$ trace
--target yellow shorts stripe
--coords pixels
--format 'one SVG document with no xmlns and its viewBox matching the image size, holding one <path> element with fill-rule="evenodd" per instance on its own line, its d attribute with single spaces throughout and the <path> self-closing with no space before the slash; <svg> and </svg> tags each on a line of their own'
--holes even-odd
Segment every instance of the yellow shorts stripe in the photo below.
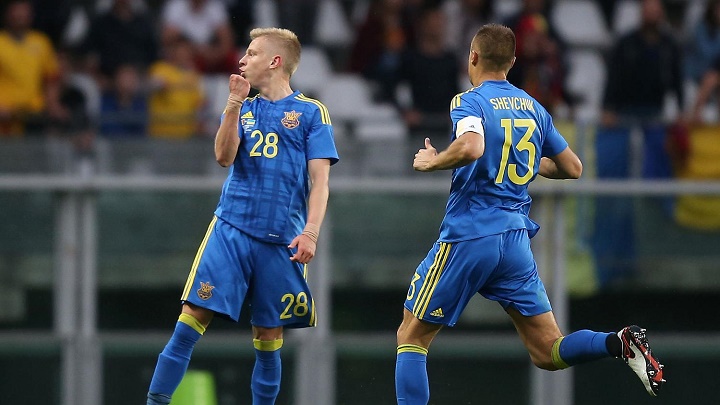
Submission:
<svg viewBox="0 0 720 405">
<path fill-rule="evenodd" d="M 431 295 L 435 285 L 439 279 L 446 258 L 449 251 L 450 246 L 448 243 L 440 242 L 440 248 L 436 254 L 433 263 L 429 269 L 424 280 L 413 308 L 413 312 L 416 318 L 422 319 L 423 307 L 427 307 Z"/>
<path fill-rule="evenodd" d="M 215 224 L 218 218 L 214 216 L 209 225 L 205 235 L 197 252 L 194 260 L 181 297 L 181 300 L 186 300 L 188 297 L 193 284 L 197 269 L 199 263 L 204 251 Z"/>
<path fill-rule="evenodd" d="M 428 349 L 423 348 L 423 347 L 411 344 L 402 344 L 404 345 L 399 345 L 397 348 L 397 354 L 408 352 L 417 353 L 425 355 L 429 354 L 428 353 Z"/>
<path fill-rule="evenodd" d="M 311 315 L 309 323 L 309 325 L 313 327 L 316 326 L 317 326 L 316 311 L 315 302 L 314 304 L 314 299 L 311 299 Z"/>
<path fill-rule="evenodd" d="M 425 291 L 428 284 L 428 280 L 431 272 L 433 272 L 440 258 L 442 253 L 443 245 L 441 244 L 440 248 L 436 254 L 434 260 L 427 273 L 425 279 L 419 290 L 418 295 L 412 309 L 413 314 L 417 317 L 416 309 L 420 307 L 419 303 L 424 294 Z"/>
<path fill-rule="evenodd" d="M 443 256 L 437 270 L 426 299 L 423 306 L 419 312 L 421 316 L 427 311 L 429 303 L 437 285 L 441 276 L 448 258 L 451 248 L 451 244 L 446 244 L 446 248 Z M 417 319 L 422 319 L 421 317 Z"/>
</svg>

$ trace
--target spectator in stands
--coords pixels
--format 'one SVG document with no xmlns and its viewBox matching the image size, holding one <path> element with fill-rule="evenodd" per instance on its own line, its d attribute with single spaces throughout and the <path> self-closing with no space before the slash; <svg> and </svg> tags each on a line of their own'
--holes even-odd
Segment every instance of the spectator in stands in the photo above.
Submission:
<svg viewBox="0 0 720 405">
<path fill-rule="evenodd" d="M 234 45 L 234 35 L 230 25 L 227 10 L 221 0 L 169 0 L 165 5 L 161 18 L 161 39 L 164 44 L 172 43 L 180 35 L 188 37 L 193 46 L 193 54 L 197 68 L 204 73 L 224 73 L 236 71 L 239 58 Z"/>
<path fill-rule="evenodd" d="M 356 40 L 350 55 L 349 66 L 350 71 L 360 73 L 378 85 L 377 97 L 382 101 L 392 101 L 394 96 L 391 90 L 397 81 L 397 73 L 399 72 L 402 54 L 408 45 L 413 39 L 413 9 L 401 0 L 372 0 L 367 13 L 366 19 L 357 31 Z"/>
<path fill-rule="evenodd" d="M 254 6 L 255 0 L 225 0 L 227 7 L 227 11 L 230 16 L 230 25 L 234 34 L 233 44 L 246 43 L 249 36 L 249 31 L 253 28 L 254 22 Z"/>
<path fill-rule="evenodd" d="M 59 104 L 57 75 L 58 69 L 57 57 L 49 39 L 45 34 L 31 29 L 33 12 L 31 3 L 26 0 L 13 0 L 8 3 L 5 10 L 5 29 L 0 32 L 0 135 L 11 135 L 32 134 L 40 132 L 46 116 L 55 117 L 63 115 L 63 110 Z"/>
<path fill-rule="evenodd" d="M 152 92 L 149 101 L 150 124 L 148 133 L 153 137 L 183 139 L 197 135 L 201 132 L 199 115 L 203 104 L 202 78 L 196 69 L 193 60 L 192 45 L 187 38 L 178 35 L 171 43 L 167 44 L 164 53 L 164 59 L 154 64 L 150 69 L 149 73 Z"/>
<path fill-rule="evenodd" d="M 666 130 L 662 115 L 666 95 L 675 94 L 679 105 L 683 106 L 683 95 L 681 71 L 681 51 L 673 36 L 666 28 L 664 9 L 660 0 L 643 0 L 641 7 L 641 24 L 639 28 L 620 38 L 613 47 L 607 63 L 608 78 L 604 96 L 602 118 L 596 134 L 596 152 L 597 174 L 599 178 L 626 178 L 634 176 L 642 176 L 647 178 L 670 177 L 671 166 L 665 146 Z M 634 212 L 631 198 L 602 198 L 596 200 L 596 216 L 593 246 L 599 283 L 604 285 L 632 273 L 634 254 Z M 634 128 L 641 129 L 644 135 L 641 168 L 641 173 L 632 173 L 639 155 L 632 152 L 630 137 Z"/>
<path fill-rule="evenodd" d="M 157 59 L 157 44 L 155 27 L 149 15 L 135 7 L 132 0 L 114 0 L 109 10 L 93 18 L 82 49 L 87 56 L 87 63 L 90 71 L 97 79 L 102 88 L 108 87 L 117 67 L 130 64 L 144 69 Z"/>
<path fill-rule="evenodd" d="M 58 86 L 59 102 L 62 113 L 48 120 L 47 130 L 48 134 L 55 135 L 74 135 L 81 131 L 88 130 L 91 126 L 91 119 L 88 104 L 88 100 L 83 89 L 76 84 L 72 79 L 73 63 L 72 56 L 67 52 L 58 52 L 59 67 L 58 72 Z"/>
<path fill-rule="evenodd" d="M 448 0 L 443 3 L 443 8 L 450 23 L 446 25 L 446 46 L 453 50 L 459 63 L 460 72 L 465 75 L 466 73 L 468 55 L 466 44 L 470 43 L 480 27 L 485 24 L 494 21 L 494 2 L 491 0 Z"/>
<path fill-rule="evenodd" d="M 45 33 L 51 41 L 56 49 L 62 46 L 62 40 L 70 18 L 72 10 L 73 0 L 55 0 L 51 1 L 41 0 L 31 0 L 34 13 L 33 24 L 33 28 Z"/>
<path fill-rule="evenodd" d="M 550 37 L 548 22 L 542 14 L 537 13 L 533 15 L 525 15 L 519 21 L 515 30 L 517 37 L 517 56 L 516 63 L 513 67 L 514 75 L 514 84 L 524 89 L 548 109 L 552 113 L 556 112 L 558 107 L 566 104 L 566 100 L 563 86 L 564 80 L 564 71 L 558 43 Z"/>
<path fill-rule="evenodd" d="M 567 104 L 568 100 L 564 87 L 565 68 L 562 56 L 564 46 L 552 27 L 549 23 L 550 4 L 543 0 L 524 0 L 520 12 L 508 19 L 505 24 L 516 32 L 516 61 L 508 75 L 508 81 L 515 85 L 524 89 L 548 109 L 552 113 L 557 112 L 557 107 Z"/>
<path fill-rule="evenodd" d="M 714 60 L 720 57 L 720 0 L 712 0 L 707 3 L 703 18 L 694 28 L 688 42 L 685 67 L 686 71 L 686 78 L 698 83 L 706 71 L 711 68 L 711 65 Z"/>
<path fill-rule="evenodd" d="M 424 8 L 420 13 L 415 30 L 416 34 L 414 42 L 402 55 L 399 71 L 397 75 L 399 83 L 408 83 L 413 103 L 403 108 L 403 116 L 412 134 L 419 131 L 424 133 L 420 134 L 420 140 L 429 135 L 425 131 L 440 131 L 444 133 L 450 128 L 450 123 L 447 117 L 448 103 L 459 91 L 458 86 L 458 78 L 459 64 L 452 49 L 447 47 L 445 39 L 447 19 L 443 9 L 435 4 Z"/>
<path fill-rule="evenodd" d="M 132 65 L 122 65 L 116 68 L 112 88 L 104 92 L 101 99 L 99 132 L 101 136 L 112 137 L 146 137 L 147 115 L 147 101 L 146 96 L 141 90 L 142 79 L 140 69 Z"/>
<path fill-rule="evenodd" d="M 719 55 L 707 70 L 706 70 L 701 79 L 699 88 L 688 118 L 688 123 L 692 125 L 697 125 L 706 124 L 703 114 L 703 110 L 713 97 L 714 95 L 717 102 L 717 95 L 716 91 L 720 82 L 720 57 Z"/>
</svg>

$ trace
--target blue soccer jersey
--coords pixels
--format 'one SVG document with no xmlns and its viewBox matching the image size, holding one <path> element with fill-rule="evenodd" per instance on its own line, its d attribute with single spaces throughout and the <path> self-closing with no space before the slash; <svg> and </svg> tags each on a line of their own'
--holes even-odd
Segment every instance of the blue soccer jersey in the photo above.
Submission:
<svg viewBox="0 0 720 405">
<path fill-rule="evenodd" d="M 527 229 L 530 236 L 534 236 L 540 227 L 528 217 L 531 201 L 527 189 L 530 182 L 536 177 L 542 156 L 552 157 L 563 151 L 569 145 L 554 126 L 550 115 L 541 105 L 524 91 L 505 81 L 485 81 L 479 86 L 455 96 L 451 103 L 451 117 L 453 124 L 453 139 L 455 139 L 458 122 L 467 117 L 478 117 L 482 120 L 485 142 L 485 151 L 482 157 L 467 165 L 453 170 L 451 188 L 445 216 L 441 225 L 439 240 L 443 242 L 456 242 L 496 234 L 515 229 Z"/>
<path fill-rule="evenodd" d="M 287 244 L 304 229 L 307 217 L 307 199 L 309 192 L 307 161 L 314 159 L 329 159 L 332 165 L 338 161 L 331 123 L 327 109 L 323 104 L 296 91 L 281 100 L 271 101 L 258 96 L 245 100 L 241 109 L 239 131 L 240 143 L 237 155 L 224 184 L 215 215 L 258 240 L 272 243 Z"/>
</svg>

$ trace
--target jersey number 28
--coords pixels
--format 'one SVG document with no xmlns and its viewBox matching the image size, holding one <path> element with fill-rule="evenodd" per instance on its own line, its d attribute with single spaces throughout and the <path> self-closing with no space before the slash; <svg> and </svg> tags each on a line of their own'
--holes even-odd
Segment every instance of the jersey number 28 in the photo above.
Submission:
<svg viewBox="0 0 720 405">
<path fill-rule="evenodd" d="M 537 126 L 533 119 L 506 119 L 500 119 L 501 126 L 504 130 L 504 141 L 500 165 L 495 181 L 498 184 L 503 182 L 506 174 L 511 182 L 518 185 L 523 185 L 529 182 L 532 178 L 534 174 L 534 170 L 536 151 L 536 147 L 530 140 Z M 518 152 L 527 151 L 528 163 L 509 163 L 510 151 L 513 146 Z M 513 144 L 513 132 L 515 128 L 525 128 L 525 132 L 521 139 L 515 144 Z M 525 175 L 519 175 L 518 173 L 518 166 L 526 168 Z"/>
<path fill-rule="evenodd" d="M 278 152 L 278 148 L 277 144 L 279 139 L 277 134 L 273 132 L 268 133 L 265 135 L 259 130 L 255 130 L 250 134 L 251 139 L 257 137 L 258 139 L 248 154 L 252 157 L 256 157 L 263 156 L 267 158 L 274 158 Z"/>
</svg>

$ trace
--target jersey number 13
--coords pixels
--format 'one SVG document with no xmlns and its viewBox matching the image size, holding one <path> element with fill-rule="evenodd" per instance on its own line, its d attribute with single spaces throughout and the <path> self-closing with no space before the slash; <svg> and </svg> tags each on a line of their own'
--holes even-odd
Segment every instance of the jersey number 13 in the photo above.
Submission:
<svg viewBox="0 0 720 405">
<path fill-rule="evenodd" d="M 498 184 L 503 182 L 507 173 L 507 178 L 513 183 L 519 185 L 523 185 L 529 182 L 532 178 L 534 174 L 534 170 L 536 151 L 536 147 L 530 140 L 537 127 L 536 122 L 532 119 L 500 119 L 501 126 L 504 130 L 504 141 L 500 165 L 495 181 Z M 527 162 L 509 163 L 510 153 L 511 148 L 515 148 L 518 152 L 527 151 Z M 517 128 L 525 128 L 525 133 L 517 143 L 513 145 L 513 131 Z M 525 175 L 519 175 L 518 173 L 518 166 L 524 169 Z"/>
</svg>

